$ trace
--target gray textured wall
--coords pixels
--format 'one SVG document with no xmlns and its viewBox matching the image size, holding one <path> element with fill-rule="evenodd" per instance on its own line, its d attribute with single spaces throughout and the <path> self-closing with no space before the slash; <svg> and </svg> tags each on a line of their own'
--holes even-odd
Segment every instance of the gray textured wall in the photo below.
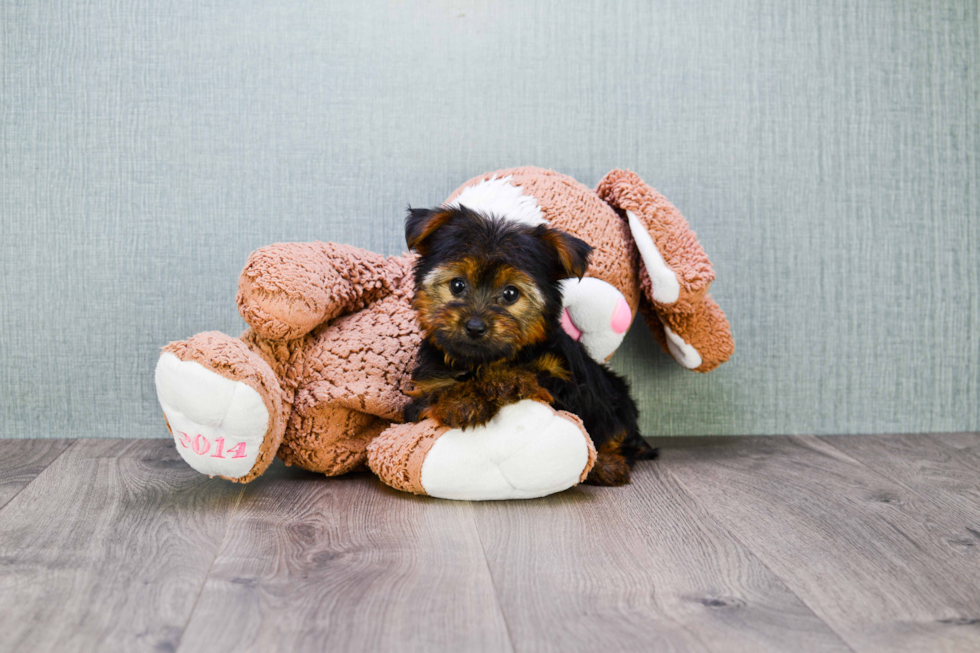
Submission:
<svg viewBox="0 0 980 653">
<path fill-rule="evenodd" d="M 0 291 L 0 437 L 163 436 L 166 432 L 155 399 L 151 373 L 159 345 L 204 330 L 241 331 L 234 302 L 237 274 L 251 249 L 281 240 L 337 240 L 392 254 L 401 251 L 404 206 L 439 202 L 464 179 L 489 169 L 526 163 L 554 167 L 592 186 L 611 167 L 633 168 L 674 202 L 693 224 L 718 270 L 713 293 L 732 321 L 738 349 L 730 363 L 706 376 L 685 372 L 660 353 L 639 321 L 613 363 L 634 380 L 646 434 L 835 433 L 980 430 L 980 22 L 976 0 L 923 2 L 784 1 L 538 2 L 145 2 L 43 3 L 0 1 Z"/>
</svg>

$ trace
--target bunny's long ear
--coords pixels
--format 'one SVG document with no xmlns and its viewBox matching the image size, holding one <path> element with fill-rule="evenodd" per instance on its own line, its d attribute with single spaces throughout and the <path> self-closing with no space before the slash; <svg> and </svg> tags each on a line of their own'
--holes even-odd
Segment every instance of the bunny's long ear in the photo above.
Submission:
<svg viewBox="0 0 980 653">
<path fill-rule="evenodd" d="M 720 308 L 706 293 L 715 276 L 711 263 L 687 222 L 677 209 L 663 196 L 630 171 L 614 170 L 601 179 L 596 192 L 601 198 L 626 218 L 638 253 L 639 275 L 642 295 L 640 309 L 654 334 L 663 347 L 679 364 L 694 371 L 707 372 L 726 361 L 733 354 L 734 347 L 728 322 Z"/>
<path fill-rule="evenodd" d="M 658 311 L 691 313 L 703 297 L 715 276 L 711 263 L 684 217 L 665 197 L 649 186 L 637 175 L 631 171 L 615 170 L 606 175 L 599 183 L 596 194 L 627 218 L 634 242 L 640 255 L 640 276 L 643 295 Z"/>
</svg>

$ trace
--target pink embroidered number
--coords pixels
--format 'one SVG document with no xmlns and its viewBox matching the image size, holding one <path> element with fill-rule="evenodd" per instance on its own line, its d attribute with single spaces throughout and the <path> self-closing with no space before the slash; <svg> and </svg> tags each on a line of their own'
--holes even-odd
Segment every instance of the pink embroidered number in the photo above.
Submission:
<svg viewBox="0 0 980 653">
<path fill-rule="evenodd" d="M 210 447 L 210 442 L 202 434 L 197 434 L 193 441 L 193 451 L 199 455 L 203 455 L 209 451 Z"/>
<path fill-rule="evenodd" d="M 228 453 L 234 453 L 233 458 L 242 458 L 246 457 L 245 450 L 246 446 L 246 442 L 241 442 L 234 447 L 228 450 Z"/>
<path fill-rule="evenodd" d="M 212 443 L 206 436 L 197 433 L 193 438 L 184 432 L 178 432 L 178 441 L 183 448 L 192 450 L 196 455 L 203 456 L 211 451 Z M 246 442 L 239 442 L 225 451 L 224 448 L 226 441 L 222 436 L 214 439 L 215 450 L 210 457 L 215 458 L 225 459 L 227 454 L 234 454 L 230 457 L 234 459 L 246 457 Z"/>
</svg>

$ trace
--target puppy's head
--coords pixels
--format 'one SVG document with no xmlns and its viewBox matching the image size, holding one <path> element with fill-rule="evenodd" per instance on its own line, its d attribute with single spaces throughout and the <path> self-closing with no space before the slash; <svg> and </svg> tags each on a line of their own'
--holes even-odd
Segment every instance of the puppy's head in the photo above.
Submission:
<svg viewBox="0 0 980 653">
<path fill-rule="evenodd" d="M 529 226 L 482 214 L 463 207 L 443 207 L 435 209 L 410 209 L 406 222 L 406 239 L 409 247 L 419 254 L 415 267 L 415 293 L 413 304 L 427 338 L 451 358 L 469 365 L 511 358 L 524 347 L 544 341 L 559 324 L 562 302 L 559 281 L 570 276 L 582 277 L 586 270 L 591 247 L 580 239 L 543 225 Z"/>
</svg>

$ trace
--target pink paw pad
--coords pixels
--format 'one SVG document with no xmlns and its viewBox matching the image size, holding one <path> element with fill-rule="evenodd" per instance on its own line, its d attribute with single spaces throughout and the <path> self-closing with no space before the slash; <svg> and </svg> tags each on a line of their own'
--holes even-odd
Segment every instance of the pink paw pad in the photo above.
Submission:
<svg viewBox="0 0 980 653">
<path fill-rule="evenodd" d="M 561 327 L 571 336 L 573 340 L 578 341 L 580 340 L 582 333 L 574 324 L 572 321 L 567 308 L 563 310 L 561 317 Z"/>
<path fill-rule="evenodd" d="M 617 303 L 611 319 L 610 325 L 614 333 L 621 334 L 627 331 L 631 324 L 632 320 L 632 313 L 625 299 L 620 298 Z M 564 325 L 564 316 L 563 318 L 563 327 Z"/>
</svg>

